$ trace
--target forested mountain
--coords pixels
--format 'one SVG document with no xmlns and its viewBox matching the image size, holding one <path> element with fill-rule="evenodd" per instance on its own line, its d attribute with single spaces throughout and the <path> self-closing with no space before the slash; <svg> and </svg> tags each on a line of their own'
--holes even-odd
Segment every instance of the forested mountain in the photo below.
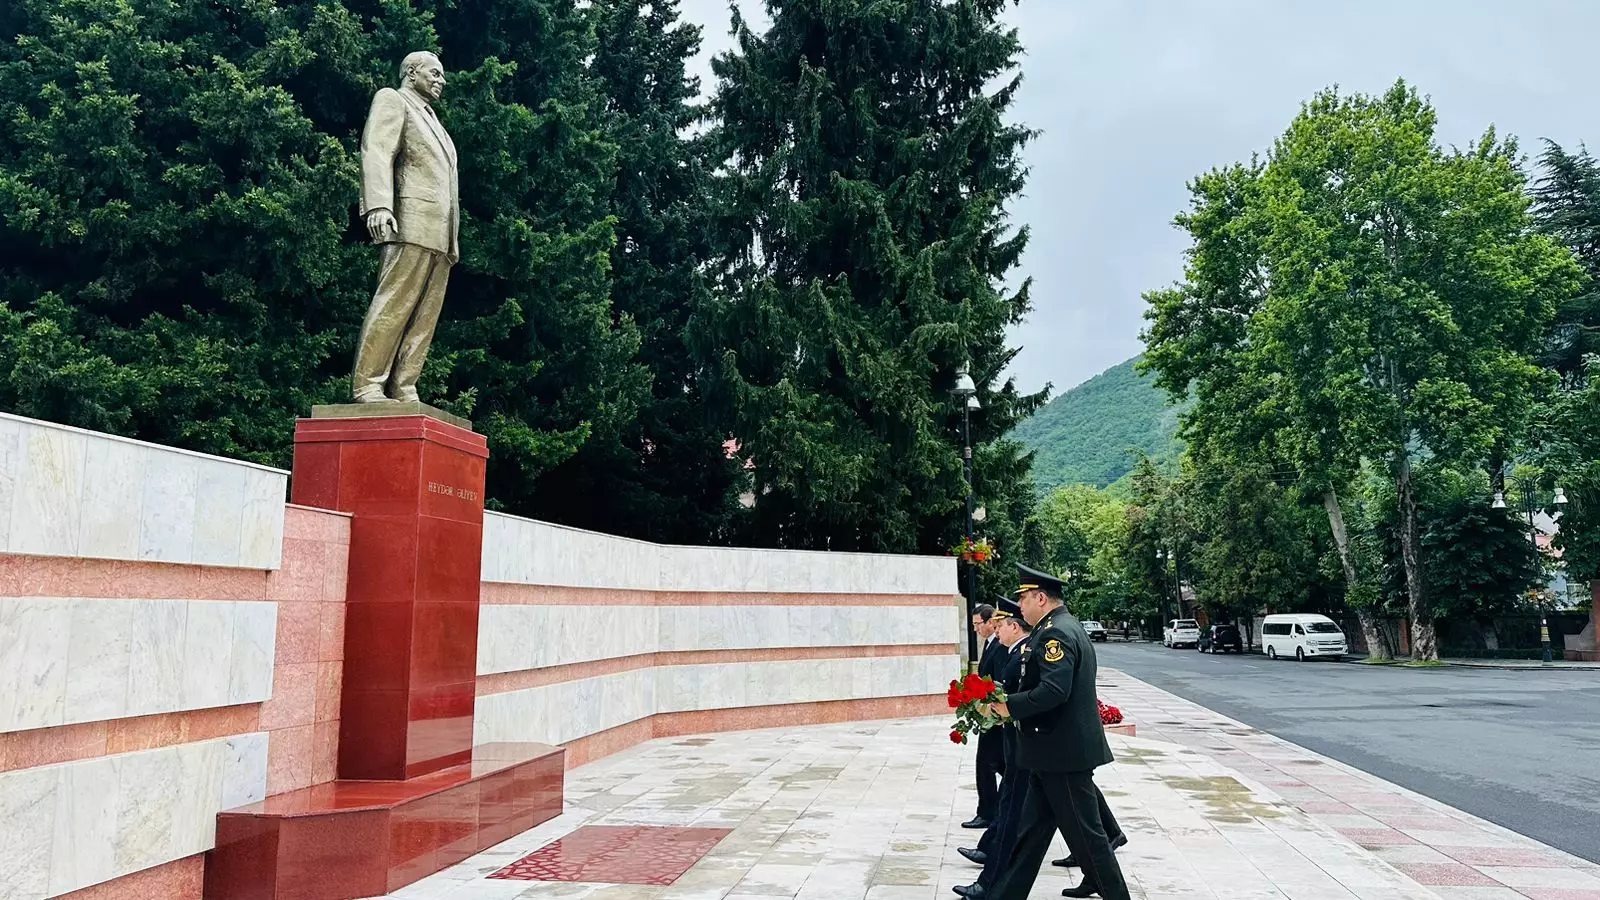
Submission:
<svg viewBox="0 0 1600 900">
<path fill-rule="evenodd" d="M 1165 394 L 1134 369 L 1140 357 L 1134 357 L 1057 396 L 1014 430 L 1014 437 L 1036 453 L 1032 472 L 1041 492 L 1062 484 L 1077 483 L 1105 486 L 1115 482 L 1133 468 L 1138 450 L 1160 461 L 1177 457 L 1181 447 L 1176 437 L 1179 408 L 1167 405 Z"/>
</svg>

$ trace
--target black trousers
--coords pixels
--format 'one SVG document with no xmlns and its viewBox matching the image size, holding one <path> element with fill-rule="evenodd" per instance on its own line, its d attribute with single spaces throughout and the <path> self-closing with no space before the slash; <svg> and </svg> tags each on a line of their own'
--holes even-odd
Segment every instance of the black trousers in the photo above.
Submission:
<svg viewBox="0 0 1600 900">
<path fill-rule="evenodd" d="M 1094 789 L 1098 799 L 1099 814 L 1103 830 L 1109 840 L 1113 840 L 1123 833 L 1097 784 Z"/>
<path fill-rule="evenodd" d="M 1072 854 L 1077 857 L 1085 879 L 1095 887 L 1103 900 L 1129 900 L 1130 896 L 1101 820 L 1101 798 L 1093 780 L 1092 771 L 1070 773 L 1032 772 L 1023 809 L 1018 842 L 995 888 L 993 900 L 1025 900 L 1032 888 L 1049 847 L 1053 832 L 1060 829 Z"/>
<path fill-rule="evenodd" d="M 977 817 L 993 823 L 997 817 L 999 794 L 998 779 L 1004 768 L 1004 756 L 1000 733 L 993 729 L 980 734 L 977 742 L 976 783 L 978 796 Z"/>
<path fill-rule="evenodd" d="M 1023 811 L 1029 791 L 1030 776 L 1028 771 L 1009 764 L 1000 788 L 998 821 L 983 835 L 989 846 L 979 846 L 986 854 L 984 866 L 977 881 L 987 889 L 992 889 L 1014 852 L 1018 840 Z"/>
</svg>

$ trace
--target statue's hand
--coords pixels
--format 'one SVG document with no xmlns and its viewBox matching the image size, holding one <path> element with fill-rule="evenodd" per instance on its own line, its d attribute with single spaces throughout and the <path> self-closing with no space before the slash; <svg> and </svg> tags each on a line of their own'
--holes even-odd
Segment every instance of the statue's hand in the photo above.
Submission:
<svg viewBox="0 0 1600 900">
<path fill-rule="evenodd" d="M 366 223 L 369 233 L 374 241 L 383 242 L 391 240 L 398 232 L 398 224 L 392 212 L 386 209 L 374 209 L 367 214 Z"/>
</svg>

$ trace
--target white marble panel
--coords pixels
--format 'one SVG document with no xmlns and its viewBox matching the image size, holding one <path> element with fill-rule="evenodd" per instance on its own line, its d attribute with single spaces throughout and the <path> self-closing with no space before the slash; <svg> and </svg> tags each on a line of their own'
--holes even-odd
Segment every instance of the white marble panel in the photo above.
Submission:
<svg viewBox="0 0 1600 900">
<path fill-rule="evenodd" d="M 26 446 L 23 426 L 12 418 L 0 417 L 0 551 L 10 546 L 11 525 L 15 506 L 18 480 L 24 466 Z"/>
<path fill-rule="evenodd" d="M 17 770 L 0 774 L 0 868 L 0 897 L 33 900 L 47 896 L 57 807 L 58 773 L 51 766 Z"/>
<path fill-rule="evenodd" d="M 479 697 L 474 741 L 536 741 L 563 743 L 655 714 L 876 697 L 918 696 L 942 693 L 960 658 L 950 655 L 661 666 Z"/>
<path fill-rule="evenodd" d="M 144 485 L 140 532 L 140 559 L 185 563 L 194 562 L 195 519 L 201 460 L 191 456 L 174 454 L 159 454 L 152 457 Z"/>
<path fill-rule="evenodd" d="M 266 795 L 268 771 L 267 766 L 270 737 L 266 731 L 228 737 L 224 745 L 219 810 L 232 809 L 262 800 Z"/>
<path fill-rule="evenodd" d="M 65 702 L 60 724 L 104 720 L 123 716 L 127 711 L 132 641 L 132 617 L 140 602 L 114 599 L 76 598 L 68 601 L 71 610 Z"/>
<path fill-rule="evenodd" d="M 272 674 L 275 662 L 275 642 L 277 622 L 277 602 L 249 601 L 234 604 L 232 650 L 227 670 L 227 701 L 228 705 L 265 701 L 271 697 Z"/>
<path fill-rule="evenodd" d="M 154 453 L 135 443 L 107 440 L 90 440 L 87 447 L 83 490 L 80 538 L 77 546 L 81 554 L 102 558 L 134 560 L 139 558 L 141 513 L 147 470 Z"/>
<path fill-rule="evenodd" d="M 182 757 L 184 745 L 121 755 L 113 855 L 117 872 L 130 872 L 156 865 L 177 857 L 172 855 L 178 845 L 174 828 L 177 800 L 182 794 L 181 780 L 185 772 Z"/>
<path fill-rule="evenodd" d="M 190 603 L 185 616 L 185 634 L 182 645 L 179 707 L 183 709 L 205 708 L 228 705 L 229 698 L 235 626 L 235 609 L 244 604 L 236 602 L 211 601 Z"/>
<path fill-rule="evenodd" d="M 70 602 L 60 598 L 0 598 L 0 732 L 44 727 L 59 723 L 66 707 L 67 674 L 71 612 Z"/>
<path fill-rule="evenodd" d="M 7 900 L 34 900 L 62 894 L 211 849 L 214 844 L 215 816 L 228 799 L 258 799 L 265 794 L 267 734 L 257 733 L 0 773 L 0 894 Z"/>
<path fill-rule="evenodd" d="M 39 428 L 24 433 L 25 451 L 21 474 L 15 489 L 8 551 L 16 553 L 48 555 L 73 555 L 77 554 L 81 517 L 81 497 L 88 440 L 83 434 L 59 429 Z"/>
<path fill-rule="evenodd" d="M 288 472 L 0 413 L 0 553 L 8 553 L 207 564 L 269 569 L 280 566 L 285 494 Z"/>
<path fill-rule="evenodd" d="M 0 684 L 23 686 L 0 691 L 0 732 L 12 731 L 267 700 L 270 696 L 276 625 L 275 602 L 190 601 L 101 598 L 0 598 Z"/>
<path fill-rule="evenodd" d="M 119 804 L 121 757 L 113 756 L 48 767 L 57 771 L 56 808 L 49 875 L 50 894 L 66 893 L 83 886 L 111 879 L 118 874 L 115 858 L 116 829 Z"/>
<path fill-rule="evenodd" d="M 178 745 L 179 776 L 178 793 L 173 799 L 173 849 L 198 848 L 197 852 L 214 846 L 216 818 L 224 791 L 224 770 L 228 749 L 226 741 L 208 741 Z"/>
<path fill-rule="evenodd" d="M 207 460 L 200 463 L 194 521 L 193 560 L 196 564 L 233 567 L 240 565 L 243 537 L 243 519 L 245 507 L 245 482 L 254 470 Z"/>
<path fill-rule="evenodd" d="M 485 518 L 483 581 L 636 590 L 787 593 L 799 592 L 952 595 L 958 593 L 954 558 L 768 550 L 741 548 L 662 546 L 489 512 Z"/>
<path fill-rule="evenodd" d="M 244 505 L 241 517 L 240 566 L 249 568 L 278 569 L 281 564 L 284 521 L 284 506 L 287 495 L 287 472 L 253 467 L 247 472 L 244 489 Z"/>
<path fill-rule="evenodd" d="M 147 600 L 138 603 L 131 618 L 131 657 L 126 715 L 133 716 L 170 712 L 179 709 L 184 678 L 183 663 L 189 603 L 173 600 Z"/>
</svg>

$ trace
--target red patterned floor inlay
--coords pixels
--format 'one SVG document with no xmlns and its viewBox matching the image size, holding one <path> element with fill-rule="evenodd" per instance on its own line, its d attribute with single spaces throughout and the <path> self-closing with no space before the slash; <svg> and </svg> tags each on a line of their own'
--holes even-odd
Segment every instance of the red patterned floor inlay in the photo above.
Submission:
<svg viewBox="0 0 1600 900">
<path fill-rule="evenodd" d="M 625 884 L 670 885 L 711 850 L 731 829 L 631 826 L 585 826 L 487 876 L 494 879 Z"/>
</svg>

